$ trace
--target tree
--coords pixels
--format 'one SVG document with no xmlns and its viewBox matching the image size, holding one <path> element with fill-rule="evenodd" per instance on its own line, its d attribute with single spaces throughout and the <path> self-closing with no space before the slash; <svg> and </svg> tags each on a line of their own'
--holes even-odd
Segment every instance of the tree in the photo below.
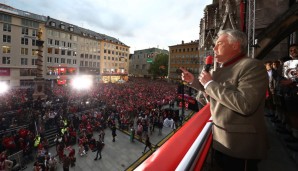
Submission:
<svg viewBox="0 0 298 171">
<path fill-rule="evenodd" d="M 157 54 L 155 59 L 151 64 L 149 69 L 148 72 L 153 75 L 154 78 L 159 77 L 163 77 L 167 76 L 168 72 L 168 62 L 169 58 L 168 54 L 160 53 L 162 54 Z"/>
</svg>

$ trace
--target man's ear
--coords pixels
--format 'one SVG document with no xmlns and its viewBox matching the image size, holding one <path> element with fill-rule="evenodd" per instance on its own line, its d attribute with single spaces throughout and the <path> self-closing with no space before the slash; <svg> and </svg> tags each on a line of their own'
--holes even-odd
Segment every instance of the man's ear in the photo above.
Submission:
<svg viewBox="0 0 298 171">
<path fill-rule="evenodd" d="M 232 46 L 233 50 L 241 49 L 240 48 L 240 43 L 238 42 L 234 42 Z"/>
</svg>

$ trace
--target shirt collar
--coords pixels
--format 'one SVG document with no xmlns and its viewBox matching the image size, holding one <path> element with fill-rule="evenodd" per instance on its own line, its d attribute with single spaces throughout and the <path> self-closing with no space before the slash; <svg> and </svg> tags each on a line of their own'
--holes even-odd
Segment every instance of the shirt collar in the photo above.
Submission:
<svg viewBox="0 0 298 171">
<path fill-rule="evenodd" d="M 240 54 L 237 56 L 233 58 L 225 63 L 224 63 L 220 66 L 225 67 L 231 65 L 237 62 L 245 56 L 245 55 L 241 53 L 242 54 Z"/>
</svg>

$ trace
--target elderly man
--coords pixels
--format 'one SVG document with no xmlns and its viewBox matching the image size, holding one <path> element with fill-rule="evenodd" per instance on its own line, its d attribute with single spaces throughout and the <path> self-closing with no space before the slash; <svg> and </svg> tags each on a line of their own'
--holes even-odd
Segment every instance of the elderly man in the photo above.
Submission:
<svg viewBox="0 0 298 171">
<path fill-rule="evenodd" d="M 203 91 L 208 95 L 210 103 L 210 108 L 213 121 L 213 141 L 214 157 L 217 164 L 225 171 L 237 170 L 238 171 L 254 171 L 258 170 L 258 162 L 267 156 L 268 147 L 268 143 L 266 127 L 264 119 L 264 110 L 266 91 L 268 84 L 268 76 L 263 63 L 257 60 L 246 57 L 247 49 L 247 37 L 243 32 L 236 30 L 221 30 L 218 34 L 218 38 L 215 43 L 214 52 L 216 61 L 219 63 L 219 68 L 211 72 L 203 71 L 198 78 L 194 78 L 193 74 L 182 68 L 182 79 L 190 84 L 194 88 L 198 90 Z"/>
</svg>

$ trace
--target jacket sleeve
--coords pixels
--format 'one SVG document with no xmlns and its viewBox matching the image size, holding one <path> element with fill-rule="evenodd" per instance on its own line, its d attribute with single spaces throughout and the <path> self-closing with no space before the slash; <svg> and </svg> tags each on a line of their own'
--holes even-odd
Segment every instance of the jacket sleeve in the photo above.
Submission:
<svg viewBox="0 0 298 171">
<path fill-rule="evenodd" d="M 204 88 L 197 78 L 195 78 L 192 83 L 193 84 L 190 84 L 191 87 L 199 91 L 204 91 Z"/>
</svg>

